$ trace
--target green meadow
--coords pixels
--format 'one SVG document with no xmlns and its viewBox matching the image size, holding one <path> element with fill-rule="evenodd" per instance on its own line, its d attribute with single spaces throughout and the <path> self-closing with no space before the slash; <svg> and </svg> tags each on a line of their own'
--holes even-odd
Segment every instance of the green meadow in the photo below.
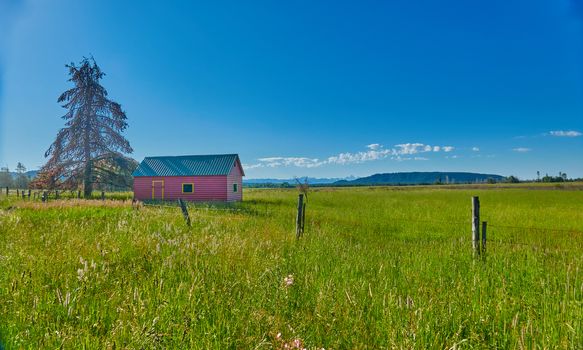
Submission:
<svg viewBox="0 0 583 350">
<path fill-rule="evenodd" d="M 583 192 L 580 187 L 497 188 L 493 187 L 426 187 L 313 188 L 308 196 L 305 232 L 300 240 L 295 237 L 296 190 L 244 190 L 244 202 L 232 206 L 190 205 L 191 227 L 187 227 L 177 206 L 131 206 L 131 202 L 113 199 L 103 201 L 65 199 L 42 202 L 0 197 L 0 349 L 27 349 L 148 349 L 171 348 L 198 349 L 282 349 L 286 348 L 327 349 L 478 349 L 541 348 L 580 349 L 583 345 Z M 480 196 L 482 221 L 488 221 L 487 250 L 477 258 L 471 249 L 471 196 Z"/>
</svg>

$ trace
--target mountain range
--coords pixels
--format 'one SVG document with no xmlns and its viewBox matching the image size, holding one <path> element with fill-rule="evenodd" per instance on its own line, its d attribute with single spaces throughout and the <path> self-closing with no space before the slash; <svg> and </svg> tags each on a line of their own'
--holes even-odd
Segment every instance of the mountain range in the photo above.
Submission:
<svg viewBox="0 0 583 350">
<path fill-rule="evenodd" d="M 500 182 L 506 178 L 500 175 L 464 172 L 399 172 L 397 173 L 387 173 L 377 174 L 352 180 L 341 180 L 333 183 L 333 185 L 396 185 L 400 184 L 404 185 L 427 184 L 442 183 L 442 184 L 465 183 L 480 183 L 490 181 Z"/>
<path fill-rule="evenodd" d="M 345 178 L 307 178 L 309 184 L 314 185 L 348 186 L 371 185 L 412 185 L 442 183 L 442 184 L 465 183 L 480 183 L 490 181 L 498 182 L 502 181 L 506 178 L 500 175 L 465 172 L 398 172 L 396 173 L 384 173 L 358 178 L 353 177 Z M 243 184 L 250 185 L 254 185 L 260 187 L 263 185 L 280 185 L 287 184 L 292 185 L 296 184 L 296 179 L 246 179 Z M 305 178 L 300 178 L 298 180 L 303 182 Z"/>
<path fill-rule="evenodd" d="M 267 184 L 283 184 L 287 183 L 292 185 L 297 183 L 295 178 L 286 179 L 262 178 L 264 179 L 244 179 L 243 182 L 245 184 L 252 184 L 256 185 Z M 303 177 L 297 178 L 298 181 L 303 182 L 307 179 L 309 184 L 331 184 L 339 181 L 352 180 L 356 179 L 356 177 L 352 176 L 351 177 L 341 178 L 323 178 Z"/>
<path fill-rule="evenodd" d="M 33 179 L 37 174 L 40 171 L 36 170 L 29 170 L 24 173 L 29 179 Z M 9 172 L 13 179 L 16 179 L 18 175 L 18 173 L 14 172 Z"/>
</svg>

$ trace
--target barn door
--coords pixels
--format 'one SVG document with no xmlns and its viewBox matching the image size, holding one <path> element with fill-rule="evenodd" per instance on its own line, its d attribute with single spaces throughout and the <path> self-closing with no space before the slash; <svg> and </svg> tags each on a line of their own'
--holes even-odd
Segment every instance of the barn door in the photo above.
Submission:
<svg viewBox="0 0 583 350">
<path fill-rule="evenodd" d="M 152 199 L 155 200 L 163 200 L 164 198 L 164 180 L 153 180 L 152 183 Z"/>
</svg>

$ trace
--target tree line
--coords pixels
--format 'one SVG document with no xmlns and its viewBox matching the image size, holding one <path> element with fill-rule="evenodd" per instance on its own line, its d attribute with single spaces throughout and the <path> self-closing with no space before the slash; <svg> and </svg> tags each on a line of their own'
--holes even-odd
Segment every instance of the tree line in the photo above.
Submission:
<svg viewBox="0 0 583 350">
<path fill-rule="evenodd" d="M 27 168 L 20 162 L 18 162 L 15 171 L 16 175 L 14 176 L 10 171 L 8 167 L 4 167 L 0 168 L 0 188 L 6 188 L 4 187 L 13 188 L 22 188 L 20 189 L 28 188 L 31 181 L 31 178 L 26 174 Z"/>
</svg>

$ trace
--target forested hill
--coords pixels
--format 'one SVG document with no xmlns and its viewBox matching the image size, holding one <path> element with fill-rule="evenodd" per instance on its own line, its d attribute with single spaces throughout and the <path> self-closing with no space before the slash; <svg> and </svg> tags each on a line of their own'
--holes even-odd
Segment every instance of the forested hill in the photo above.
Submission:
<svg viewBox="0 0 583 350">
<path fill-rule="evenodd" d="M 397 173 L 390 173 L 376 174 L 366 177 L 358 178 L 354 180 L 343 180 L 332 183 L 335 185 L 361 185 L 404 184 L 410 184 L 459 183 L 477 183 L 491 181 L 501 182 L 506 178 L 500 175 L 463 172 L 399 172 Z"/>
</svg>

